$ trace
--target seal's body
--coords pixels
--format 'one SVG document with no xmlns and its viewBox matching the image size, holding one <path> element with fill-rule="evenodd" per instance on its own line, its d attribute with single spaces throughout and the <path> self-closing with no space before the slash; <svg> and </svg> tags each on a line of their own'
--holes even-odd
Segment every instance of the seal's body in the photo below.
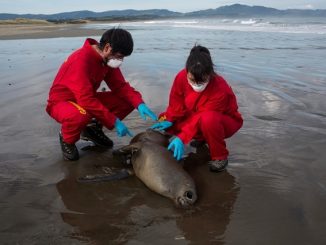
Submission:
<svg viewBox="0 0 326 245">
<path fill-rule="evenodd" d="M 187 207 L 193 204 L 197 198 L 194 181 L 190 176 L 176 160 L 170 151 L 168 151 L 166 147 L 168 143 L 168 137 L 157 131 L 151 130 L 146 130 L 148 131 L 136 135 L 131 141 L 129 145 L 118 150 L 120 154 L 132 154 L 131 161 L 135 174 L 149 189 L 173 200 L 178 207 Z"/>
</svg>

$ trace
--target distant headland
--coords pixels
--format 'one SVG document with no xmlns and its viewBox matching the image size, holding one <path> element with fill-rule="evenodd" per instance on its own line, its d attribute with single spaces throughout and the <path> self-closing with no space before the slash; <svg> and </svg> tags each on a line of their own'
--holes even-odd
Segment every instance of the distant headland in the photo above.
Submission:
<svg viewBox="0 0 326 245">
<path fill-rule="evenodd" d="M 44 20 L 57 23 L 70 22 L 89 21 L 136 20 L 166 18 L 187 18 L 218 17 L 232 17 L 236 18 L 247 17 L 326 17 L 326 9 L 317 9 L 313 10 L 309 9 L 292 9 L 282 10 L 260 6 L 251 6 L 239 4 L 234 4 L 216 8 L 184 13 L 171 11 L 166 9 L 132 10 L 134 9 L 118 10 L 113 10 L 101 12 L 94 12 L 86 10 L 52 14 L 20 14 L 0 13 L 0 20 L 28 19 L 35 20 Z"/>
</svg>

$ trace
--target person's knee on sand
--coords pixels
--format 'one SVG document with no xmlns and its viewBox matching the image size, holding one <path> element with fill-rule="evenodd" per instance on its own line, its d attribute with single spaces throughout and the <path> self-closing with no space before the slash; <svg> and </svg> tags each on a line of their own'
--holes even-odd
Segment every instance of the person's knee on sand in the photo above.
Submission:
<svg viewBox="0 0 326 245">
<path fill-rule="evenodd" d="M 80 135 L 81 133 L 91 121 L 91 117 L 88 113 L 82 114 L 77 111 L 75 113 L 65 119 L 62 124 L 61 131 L 63 139 L 66 143 L 73 144 L 74 144 L 80 139 Z"/>
</svg>

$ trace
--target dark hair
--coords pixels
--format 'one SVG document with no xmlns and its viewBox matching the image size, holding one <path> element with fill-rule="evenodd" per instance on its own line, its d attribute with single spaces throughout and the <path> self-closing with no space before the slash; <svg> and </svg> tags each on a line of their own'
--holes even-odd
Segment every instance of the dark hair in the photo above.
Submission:
<svg viewBox="0 0 326 245">
<path fill-rule="evenodd" d="M 211 58 L 209 50 L 205 47 L 199 45 L 195 45 L 191 50 L 186 62 L 186 68 L 187 72 L 191 73 L 196 81 L 203 81 L 206 76 L 210 76 L 214 74 L 214 65 Z"/>
<path fill-rule="evenodd" d="M 112 48 L 112 52 L 115 53 L 120 53 L 124 56 L 128 56 L 132 53 L 133 49 L 133 40 L 131 34 L 127 31 L 123 29 L 119 28 L 114 28 L 107 30 L 102 36 L 100 40 L 99 47 L 102 51 L 107 43 L 109 43 Z"/>
</svg>

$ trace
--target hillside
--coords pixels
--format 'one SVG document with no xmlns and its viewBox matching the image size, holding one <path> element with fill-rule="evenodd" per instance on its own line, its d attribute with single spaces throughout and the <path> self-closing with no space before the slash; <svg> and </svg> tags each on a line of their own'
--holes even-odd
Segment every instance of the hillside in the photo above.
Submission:
<svg viewBox="0 0 326 245">
<path fill-rule="evenodd" d="M 165 9 L 135 10 L 131 9 L 123 10 L 114 10 L 102 12 L 94 12 L 85 10 L 81 11 L 67 12 L 47 15 L 39 14 L 20 14 L 0 13 L 0 20 L 6 20 L 19 18 L 30 19 L 36 19 L 52 21 L 74 20 L 79 19 L 102 20 L 127 19 L 140 19 L 161 18 L 204 17 L 254 17 L 258 16 L 261 17 L 265 16 L 288 17 L 326 17 L 326 9 L 308 10 L 292 9 L 284 10 L 280 10 L 273 8 L 269 8 L 261 6 L 252 6 L 237 4 L 224 6 L 214 9 L 209 9 L 185 13 L 175 12 Z"/>
</svg>

